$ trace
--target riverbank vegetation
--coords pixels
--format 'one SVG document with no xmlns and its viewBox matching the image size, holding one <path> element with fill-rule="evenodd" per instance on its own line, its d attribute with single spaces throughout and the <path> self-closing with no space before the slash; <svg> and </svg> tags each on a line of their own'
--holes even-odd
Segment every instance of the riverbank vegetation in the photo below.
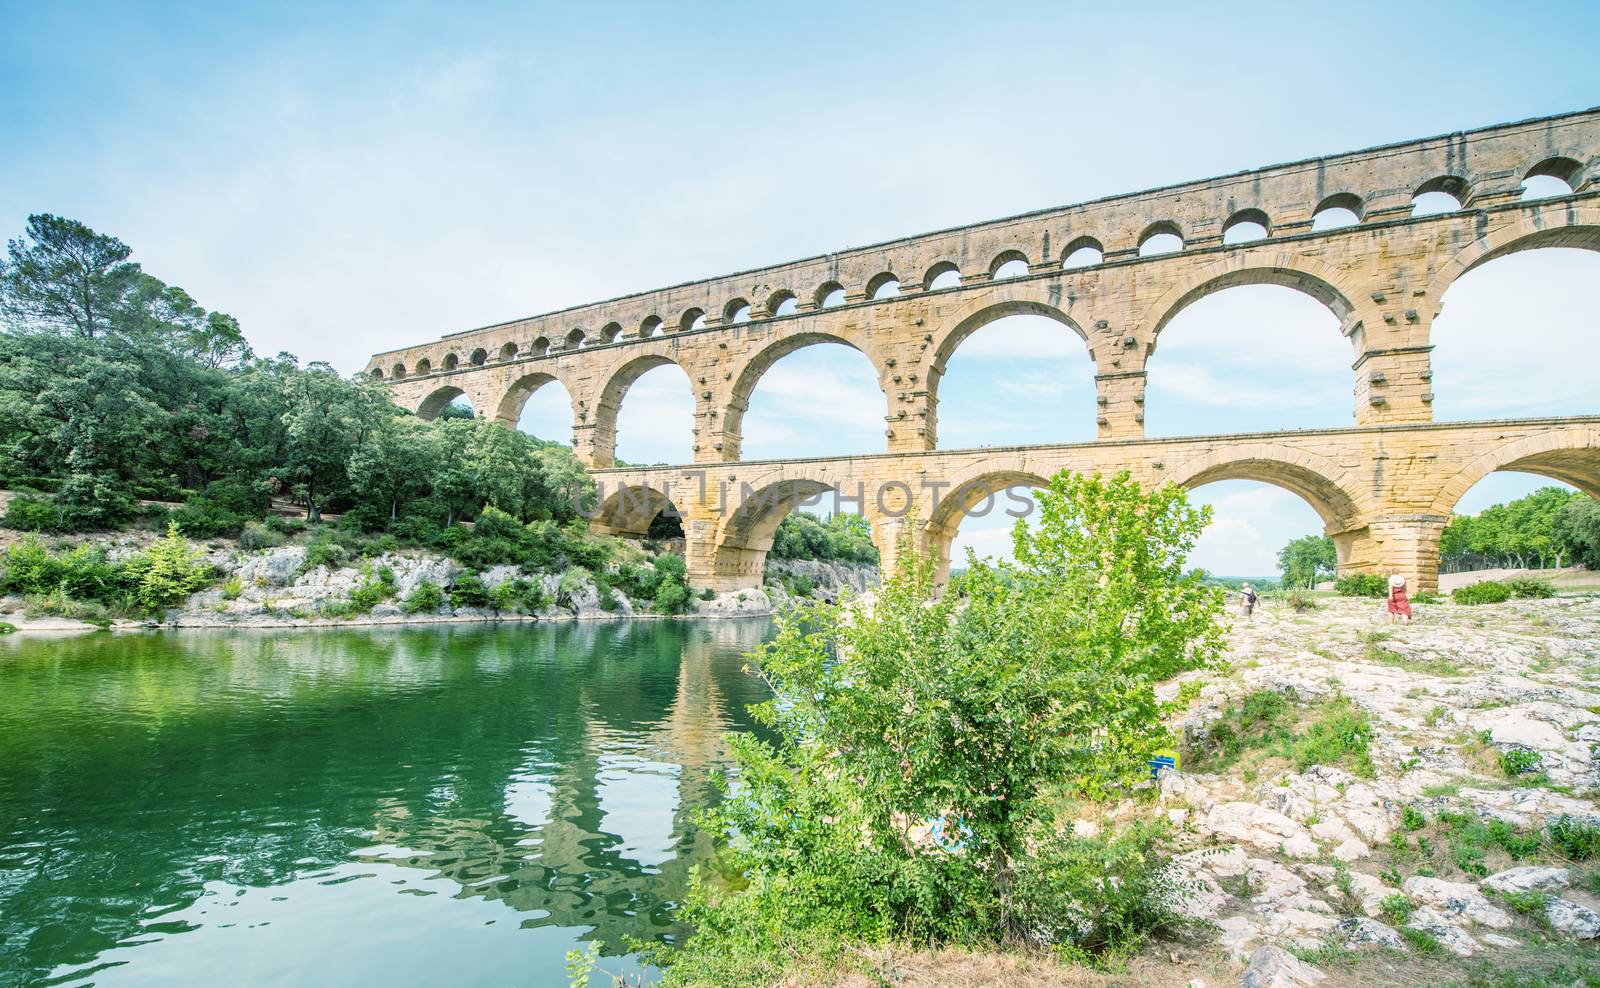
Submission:
<svg viewBox="0 0 1600 988">
<path fill-rule="evenodd" d="M 1099 963 L 1126 956 L 1150 938 L 1177 932 L 1161 828 L 1140 824 L 1089 837 L 1068 828 L 1062 808 L 1072 802 L 1126 797 L 1150 774 L 1149 758 L 1171 744 L 1154 683 L 1219 661 L 1221 594 L 1182 566 L 1209 515 L 1172 485 L 1147 495 L 1128 476 L 1084 478 L 1062 473 L 1039 496 L 1038 520 L 1014 531 L 1015 562 L 968 561 L 960 593 L 936 595 L 929 561 L 903 567 L 867 608 L 817 604 L 784 619 L 774 640 L 756 655 L 775 698 L 756 710 L 771 735 L 729 737 L 739 780 L 711 819 L 728 844 L 725 880 L 702 875 L 686 910 L 698 933 L 668 959 L 671 984 L 768 984 L 796 965 L 834 963 L 855 945 L 906 942 L 932 946 L 1024 948 Z"/>
</svg>

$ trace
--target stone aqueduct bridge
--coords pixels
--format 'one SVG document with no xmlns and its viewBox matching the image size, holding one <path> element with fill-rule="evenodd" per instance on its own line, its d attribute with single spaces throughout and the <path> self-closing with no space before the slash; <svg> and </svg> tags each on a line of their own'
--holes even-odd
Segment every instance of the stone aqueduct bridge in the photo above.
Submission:
<svg viewBox="0 0 1600 988">
<path fill-rule="evenodd" d="M 1315 507 L 1338 546 L 1340 571 L 1396 570 L 1424 589 L 1435 586 L 1439 534 L 1457 500 L 1475 481 L 1500 468 L 1542 473 L 1600 497 L 1600 417 L 1432 424 L 1433 379 L 1430 332 L 1446 289 L 1475 266 L 1516 251 L 1553 245 L 1600 250 L 1600 115 L 1597 109 L 1287 164 L 948 230 L 620 298 L 475 330 L 374 356 L 366 372 L 391 386 L 395 399 L 429 418 L 463 394 L 477 412 L 514 425 L 529 395 L 557 380 L 572 399 L 574 448 L 606 490 L 598 528 L 641 533 L 668 498 L 683 513 L 691 582 L 723 589 L 758 585 L 773 531 L 792 505 L 830 486 L 857 495 L 889 562 L 903 536 L 917 549 L 946 555 L 962 509 L 1011 484 L 1035 484 L 1056 470 L 1129 470 L 1144 483 L 1253 479 L 1293 490 Z M 1143 408 L 1147 373 L 1158 373 L 1161 330 L 1186 306 L 1215 291 L 1247 284 L 1285 285 L 1318 299 L 1336 315 L 1352 351 L 1352 428 L 1146 441 Z M 944 451 L 936 447 L 938 387 L 945 365 L 965 337 L 995 319 L 1021 313 L 1050 317 L 1081 338 L 1095 366 L 1097 441 L 1076 445 Z M 781 357 L 819 341 L 843 343 L 863 352 L 877 370 L 885 401 L 886 452 L 868 456 L 776 462 L 739 461 L 741 421 L 757 381 Z M 642 373 L 669 362 L 685 370 L 695 394 L 693 465 L 614 469 L 617 413 L 628 388 Z M 1522 182 L 1542 174 L 1566 181 L 1571 194 L 1524 202 Z M 1416 194 L 1449 192 L 1462 208 L 1424 218 L 1411 215 Z M 1181 237 L 1182 250 L 1150 255 L 1146 243 L 1162 233 Z M 1540 346 L 1541 326 L 1506 326 L 1527 346 Z M 1359 221 L 1330 230 L 1320 217 L 1339 207 Z"/>
</svg>

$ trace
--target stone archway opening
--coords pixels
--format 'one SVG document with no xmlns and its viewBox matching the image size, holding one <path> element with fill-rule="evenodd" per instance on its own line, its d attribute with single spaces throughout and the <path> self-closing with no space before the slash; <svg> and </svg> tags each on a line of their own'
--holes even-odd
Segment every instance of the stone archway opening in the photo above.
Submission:
<svg viewBox="0 0 1600 988">
<path fill-rule="evenodd" d="M 876 580 L 882 547 L 874 541 L 879 534 L 870 520 L 863 499 L 872 497 L 872 492 L 842 490 L 823 480 L 780 480 L 729 492 L 730 513 L 720 522 L 717 539 L 704 563 L 707 584 L 725 590 L 779 584 L 791 595 L 834 594 L 846 589 L 863 590 Z"/>
<path fill-rule="evenodd" d="M 1012 555 L 1011 534 L 1019 520 L 1034 519 L 1037 509 L 1034 491 L 1048 485 L 1045 477 L 1022 469 L 1000 469 L 960 484 L 942 497 L 924 528 L 924 550 L 933 556 L 936 582 L 942 584 L 966 568 L 969 558 L 988 560 L 1009 559 Z"/>
<path fill-rule="evenodd" d="M 417 416 L 425 421 L 437 419 L 471 419 L 477 416 L 464 390 L 453 386 L 443 386 L 430 393 L 418 406 Z"/>
<path fill-rule="evenodd" d="M 517 379 L 502 398 L 496 417 L 499 421 L 538 439 L 569 446 L 572 441 L 575 418 L 570 396 L 562 384 L 548 373 L 536 372 Z"/>
<path fill-rule="evenodd" d="M 634 465 L 647 464 L 688 463 L 694 460 L 695 428 L 693 387 L 684 369 L 664 355 L 645 355 L 628 362 L 611 375 L 593 412 L 596 426 L 595 464 L 602 467 L 618 461 Z"/>
<path fill-rule="evenodd" d="M 1340 311 L 1332 298 L 1312 294 L 1303 286 L 1278 283 L 1264 276 L 1259 282 L 1219 280 L 1192 293 L 1160 327 L 1146 369 L 1144 420 L 1146 436 L 1230 434 L 1351 425 L 1352 392 L 1351 343 L 1341 332 L 1349 311 Z"/>
<path fill-rule="evenodd" d="M 1600 227 L 1564 231 L 1566 236 L 1538 235 L 1519 241 L 1471 267 L 1446 288 L 1430 331 L 1434 418 L 1442 422 L 1534 416 L 1592 414 L 1600 410 L 1600 390 L 1594 386 L 1595 367 L 1600 365 L 1600 308 L 1595 302 L 1593 286 L 1600 282 Z"/>
<path fill-rule="evenodd" d="M 1326 523 L 1307 498 L 1286 487 L 1258 480 L 1231 479 L 1190 486 L 1190 503 L 1210 507 L 1214 517 L 1201 535 L 1187 563 L 1229 584 L 1251 580 L 1259 589 L 1267 581 L 1283 581 L 1286 586 L 1293 576 L 1281 567 L 1283 550 L 1292 542 L 1302 539 L 1318 540 L 1326 550 L 1326 570 L 1319 565 L 1299 586 L 1334 578 L 1339 560 L 1339 540 L 1326 532 Z"/>
<path fill-rule="evenodd" d="M 938 447 L 944 449 L 1092 441 L 1095 437 L 1096 400 L 1095 365 L 1080 334 L 1061 315 L 1019 311 L 1008 315 L 1002 310 L 995 318 L 968 320 L 973 324 L 942 348 L 936 374 L 929 374 L 936 405 Z"/>
<path fill-rule="evenodd" d="M 847 340 L 823 334 L 800 334 L 783 339 L 755 356 L 735 378 L 731 404 L 724 413 L 721 432 L 724 449 L 715 451 L 721 456 L 746 460 L 787 459 L 880 452 L 885 446 L 885 397 L 872 359 Z"/>
</svg>

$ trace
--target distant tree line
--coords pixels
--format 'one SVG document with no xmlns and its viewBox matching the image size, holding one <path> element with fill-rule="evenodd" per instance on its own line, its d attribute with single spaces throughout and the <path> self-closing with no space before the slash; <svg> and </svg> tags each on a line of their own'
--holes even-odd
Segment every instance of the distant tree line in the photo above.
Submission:
<svg viewBox="0 0 1600 988">
<path fill-rule="evenodd" d="M 866 518 L 856 514 L 836 513 L 824 521 L 809 513 L 796 511 L 783 519 L 775 533 L 771 553 L 772 557 L 782 559 L 809 559 L 878 565 L 879 552 L 872 540 L 870 525 Z"/>
<path fill-rule="evenodd" d="M 1446 529 L 1441 540 L 1441 568 L 1448 572 L 1493 568 L 1545 568 L 1579 564 L 1600 569 L 1600 503 L 1585 494 L 1551 486 L 1512 501 L 1490 507 L 1475 515 L 1455 515 Z"/>
<path fill-rule="evenodd" d="M 263 358 L 252 353 L 234 317 L 206 309 L 181 289 L 142 271 L 125 243 L 71 220 L 40 213 L 29 218 L 24 236 L 9 241 L 0 269 L 0 485 L 31 493 L 14 499 L 5 519 L 9 527 L 48 531 L 105 529 L 127 523 L 139 513 L 139 499 L 186 502 L 173 516 L 193 536 L 232 534 L 266 513 L 273 498 L 293 500 L 311 521 L 335 511 L 367 531 L 404 527 L 419 535 L 473 518 L 489 505 L 523 522 L 575 523 L 589 481 L 570 449 L 494 423 L 452 415 L 426 423 L 394 405 L 382 388 L 360 377 L 345 378 L 324 362 L 302 365 L 288 353 Z"/>
<path fill-rule="evenodd" d="M 1600 570 L 1600 502 L 1584 494 L 1551 486 L 1510 502 L 1493 506 L 1475 515 L 1455 515 L 1441 536 L 1440 565 L 1443 572 L 1459 572 L 1491 568 L 1556 568 L 1577 564 Z M 1279 551 L 1279 566 L 1285 586 L 1310 587 L 1334 576 L 1336 568 L 1335 548 L 1331 536 L 1309 535 L 1291 541 Z"/>
</svg>

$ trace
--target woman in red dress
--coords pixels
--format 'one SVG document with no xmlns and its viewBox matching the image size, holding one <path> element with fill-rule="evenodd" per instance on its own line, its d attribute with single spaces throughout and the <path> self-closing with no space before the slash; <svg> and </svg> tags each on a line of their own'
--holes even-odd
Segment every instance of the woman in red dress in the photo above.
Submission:
<svg viewBox="0 0 1600 988">
<path fill-rule="evenodd" d="M 1403 576 L 1397 574 L 1391 576 L 1389 580 L 1389 593 L 1387 605 L 1390 623 L 1403 619 L 1404 623 L 1409 623 L 1412 617 L 1412 611 L 1406 591 L 1406 582 Z"/>
</svg>

